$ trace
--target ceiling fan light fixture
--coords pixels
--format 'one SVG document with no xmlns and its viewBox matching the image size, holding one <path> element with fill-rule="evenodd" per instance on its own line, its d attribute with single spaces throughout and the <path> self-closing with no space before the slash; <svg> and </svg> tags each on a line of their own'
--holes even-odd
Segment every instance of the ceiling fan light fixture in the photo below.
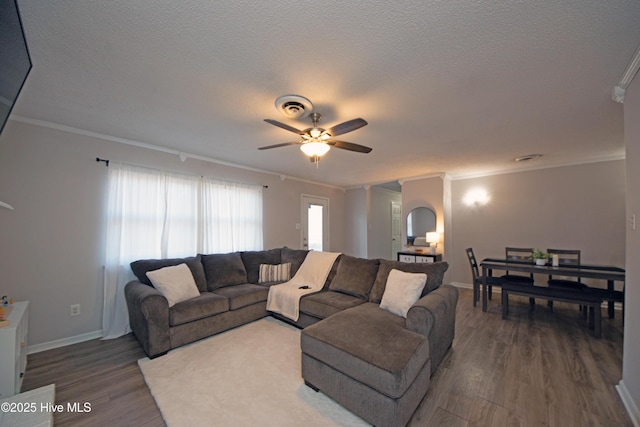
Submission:
<svg viewBox="0 0 640 427">
<path fill-rule="evenodd" d="M 314 141 L 313 141 L 302 144 L 300 147 L 301 151 L 302 151 L 307 155 L 311 157 L 316 156 L 320 157 L 327 153 L 330 149 L 330 146 L 322 142 Z"/>
<path fill-rule="evenodd" d="M 322 130 L 316 127 L 310 129 L 309 134 L 310 134 L 312 138 L 317 138 L 321 135 L 322 131 Z"/>
</svg>

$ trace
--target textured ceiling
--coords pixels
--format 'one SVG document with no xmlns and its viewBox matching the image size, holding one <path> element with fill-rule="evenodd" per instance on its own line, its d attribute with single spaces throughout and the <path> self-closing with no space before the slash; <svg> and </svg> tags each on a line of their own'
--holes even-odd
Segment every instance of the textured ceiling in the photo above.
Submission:
<svg viewBox="0 0 640 427">
<path fill-rule="evenodd" d="M 636 0 L 480 1 L 282 1 L 138 0 L 131 2 L 71 0 L 63 1 L 19 0 L 34 67 L 13 114 L 19 116 L 154 145 L 295 177 L 346 187 L 441 173 L 456 176 L 531 167 L 513 162 L 514 157 L 535 152 L 545 155 L 534 164 L 540 167 L 620 157 L 624 156 L 622 106 L 611 101 L 611 92 L 640 42 L 640 2 Z M 274 99 L 283 94 L 299 94 L 311 99 L 325 127 L 360 116 L 370 125 L 339 138 L 374 148 L 368 155 L 333 149 L 314 167 L 295 146 L 258 152 L 257 147 L 295 140 L 291 133 L 262 122 L 267 117 L 304 129 L 310 122 L 289 120 L 274 108 Z"/>
</svg>

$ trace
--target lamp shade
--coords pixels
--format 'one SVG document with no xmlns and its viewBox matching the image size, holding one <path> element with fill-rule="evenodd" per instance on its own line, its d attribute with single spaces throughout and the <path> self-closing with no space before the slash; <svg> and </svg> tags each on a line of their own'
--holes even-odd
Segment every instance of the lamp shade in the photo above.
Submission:
<svg viewBox="0 0 640 427">
<path fill-rule="evenodd" d="M 321 156 L 325 154 L 329 151 L 330 147 L 328 144 L 320 142 L 306 142 L 301 145 L 300 148 L 306 155 L 311 156 Z"/>
<path fill-rule="evenodd" d="M 440 239 L 440 234 L 437 232 L 427 232 L 426 235 L 426 241 L 429 243 L 438 243 Z"/>
</svg>

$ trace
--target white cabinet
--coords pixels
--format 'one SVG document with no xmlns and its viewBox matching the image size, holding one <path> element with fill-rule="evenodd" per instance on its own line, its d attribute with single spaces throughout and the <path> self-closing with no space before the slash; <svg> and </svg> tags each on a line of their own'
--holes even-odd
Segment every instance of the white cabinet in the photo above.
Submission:
<svg viewBox="0 0 640 427">
<path fill-rule="evenodd" d="M 431 263 L 439 261 L 442 261 L 442 255 L 440 254 L 435 255 L 419 253 L 415 252 L 398 252 L 398 261 L 402 262 L 411 263 Z"/>
<path fill-rule="evenodd" d="M 415 255 L 401 254 L 399 252 L 398 257 L 398 261 L 409 263 L 414 263 L 416 262 L 416 258 Z"/>
<path fill-rule="evenodd" d="M 27 342 L 29 301 L 14 303 L 8 316 L 9 324 L 10 325 L 0 328 L 0 400 L 14 395 L 20 392 L 23 377 L 26 370 L 27 358 Z"/>
</svg>

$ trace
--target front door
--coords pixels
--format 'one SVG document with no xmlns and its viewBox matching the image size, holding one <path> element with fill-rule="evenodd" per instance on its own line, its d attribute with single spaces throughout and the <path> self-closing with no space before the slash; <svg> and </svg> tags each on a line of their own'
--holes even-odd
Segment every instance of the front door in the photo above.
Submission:
<svg viewBox="0 0 640 427">
<path fill-rule="evenodd" d="M 301 231 L 301 245 L 303 249 L 319 251 L 328 251 L 329 247 L 329 202 L 328 198 L 306 195 L 302 195 L 301 218 L 302 218 Z"/>
</svg>

